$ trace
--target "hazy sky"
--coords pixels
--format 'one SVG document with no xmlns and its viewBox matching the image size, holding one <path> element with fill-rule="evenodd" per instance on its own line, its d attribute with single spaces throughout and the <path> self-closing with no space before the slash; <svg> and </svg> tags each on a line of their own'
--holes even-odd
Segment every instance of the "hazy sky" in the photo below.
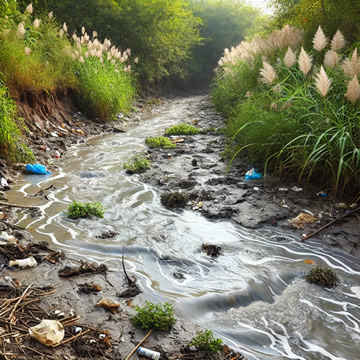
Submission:
<svg viewBox="0 0 360 360">
<path fill-rule="evenodd" d="M 248 0 L 250 4 L 254 6 L 262 9 L 264 13 L 269 14 L 273 13 L 271 12 L 273 11 L 269 8 L 267 6 L 269 2 L 268 0 Z"/>
</svg>

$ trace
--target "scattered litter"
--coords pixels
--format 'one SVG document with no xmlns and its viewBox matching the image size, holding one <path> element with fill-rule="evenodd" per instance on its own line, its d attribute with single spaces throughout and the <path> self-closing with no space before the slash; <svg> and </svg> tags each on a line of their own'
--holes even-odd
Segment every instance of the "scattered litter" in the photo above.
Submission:
<svg viewBox="0 0 360 360">
<path fill-rule="evenodd" d="M 313 216 L 314 216 L 313 212 L 311 212 L 311 211 L 306 209 L 302 209 L 302 212 L 309 214 Z"/>
<path fill-rule="evenodd" d="M 55 132 L 51 132 L 52 137 L 58 137 L 58 134 Z"/>
<path fill-rule="evenodd" d="M 349 208 L 354 209 L 358 207 L 358 204 L 356 203 L 354 203 L 349 206 L 351 207 Z"/>
<path fill-rule="evenodd" d="M 120 305 L 120 304 L 115 303 L 109 299 L 103 298 L 94 306 L 99 307 L 101 307 L 109 311 L 113 314 L 115 314 L 118 312 Z"/>
<path fill-rule="evenodd" d="M 252 169 L 247 172 L 246 171 L 245 177 L 245 181 L 251 180 L 260 179 L 262 178 L 262 174 L 256 171 L 255 168 L 252 168 Z"/>
<path fill-rule="evenodd" d="M 61 155 L 59 151 L 55 151 L 55 153 L 54 157 L 58 159 L 62 156 Z"/>
<path fill-rule="evenodd" d="M 30 267 L 34 267 L 38 265 L 38 264 L 34 257 L 31 256 L 31 257 L 24 259 L 10 260 L 9 262 L 9 266 L 11 267 L 18 266 L 23 269 L 23 268 Z"/>
<path fill-rule="evenodd" d="M 78 275 L 85 273 L 106 273 L 108 269 L 106 265 L 102 264 L 98 265 L 81 261 L 79 266 L 71 268 L 73 267 L 66 266 L 62 269 L 58 271 L 60 277 L 68 277 Z"/>
<path fill-rule="evenodd" d="M 282 200 L 281 204 L 280 202 L 280 207 L 290 209 L 289 205 L 286 204 L 285 200 Z"/>
<path fill-rule="evenodd" d="M 159 360 L 161 355 L 160 353 L 155 351 L 151 350 L 141 347 L 139 347 L 136 351 L 138 355 L 149 358 L 155 360 Z"/>
<path fill-rule="evenodd" d="M 307 224 L 313 223 L 313 222 L 317 221 L 317 218 L 305 212 L 301 212 L 297 217 L 288 220 L 290 224 L 291 224 L 298 229 L 304 229 L 304 225 Z"/>
<path fill-rule="evenodd" d="M 79 284 L 79 292 L 87 294 L 94 293 L 101 291 L 101 287 L 100 286 L 96 284 L 91 284 L 86 283 L 82 284 Z"/>
<path fill-rule="evenodd" d="M 25 167 L 26 170 L 31 173 L 36 174 L 47 175 L 51 174 L 46 168 L 44 165 L 39 164 L 35 164 L 31 165 L 32 164 L 27 164 Z"/>
<path fill-rule="evenodd" d="M 297 187 L 298 186 L 294 186 L 290 188 L 291 190 L 295 192 L 299 192 L 303 191 L 303 188 Z"/>
<path fill-rule="evenodd" d="M 209 256 L 216 257 L 220 255 L 221 253 L 222 248 L 219 246 L 214 245 L 210 244 L 207 244 L 203 243 L 202 246 L 202 250 Z"/>
<path fill-rule="evenodd" d="M 305 264 L 316 265 L 316 262 L 313 260 L 309 259 L 305 259 L 304 262 Z"/>
<path fill-rule="evenodd" d="M 335 206 L 337 209 L 346 209 L 347 207 L 347 205 L 345 203 L 341 202 L 340 203 L 336 203 Z"/>
<path fill-rule="evenodd" d="M 74 333 L 75 331 L 76 335 L 77 333 L 81 333 L 82 332 L 82 328 L 80 327 L 75 327 Z"/>
<path fill-rule="evenodd" d="M 288 188 L 284 188 L 280 187 L 278 190 L 281 192 L 287 192 L 288 190 Z"/>
<path fill-rule="evenodd" d="M 0 236 L 0 238 L 1 238 L 7 241 L 7 242 L 14 243 L 16 240 L 14 236 L 12 235 L 10 235 L 4 231 L 3 231 Z"/>
<path fill-rule="evenodd" d="M 360 286 L 352 286 L 351 289 L 352 292 L 359 298 L 360 298 Z"/>
<path fill-rule="evenodd" d="M 259 191 L 261 189 L 259 187 L 255 187 L 253 188 L 255 191 Z"/>
<path fill-rule="evenodd" d="M 63 340 L 65 333 L 63 325 L 57 320 L 47 320 L 43 319 L 38 325 L 29 328 L 29 332 L 30 336 L 34 338 L 41 343 L 47 346 L 53 346 L 60 343 Z"/>
<path fill-rule="evenodd" d="M 315 194 L 318 196 L 324 198 L 328 196 L 328 194 L 326 192 L 322 191 L 319 192 Z"/>
<path fill-rule="evenodd" d="M 9 185 L 7 181 L 4 177 L 1 177 L 0 179 L 0 183 L 1 187 L 5 188 L 9 187 Z"/>
</svg>

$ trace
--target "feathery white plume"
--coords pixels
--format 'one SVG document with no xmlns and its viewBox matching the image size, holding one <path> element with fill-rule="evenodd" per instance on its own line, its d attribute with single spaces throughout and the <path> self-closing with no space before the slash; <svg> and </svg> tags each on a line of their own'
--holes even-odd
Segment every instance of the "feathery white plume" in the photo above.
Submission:
<svg viewBox="0 0 360 360">
<path fill-rule="evenodd" d="M 302 46 L 298 61 L 300 70 L 306 75 L 308 74 L 311 69 L 312 65 L 312 57 L 306 53 L 306 52 Z"/>
<path fill-rule="evenodd" d="M 60 37 L 62 38 L 64 34 L 64 30 L 62 29 L 60 29 L 59 34 Z"/>
<path fill-rule="evenodd" d="M 40 26 L 41 20 L 39 19 L 35 19 L 33 23 L 34 28 L 38 28 Z"/>
<path fill-rule="evenodd" d="M 323 31 L 320 25 L 313 39 L 313 43 L 314 49 L 320 52 L 326 47 L 328 43 L 328 40 Z"/>
<path fill-rule="evenodd" d="M 341 49 L 345 46 L 346 42 L 344 36 L 338 29 L 334 36 L 331 42 L 331 48 L 333 51 L 337 51 Z"/>
<path fill-rule="evenodd" d="M 333 50 L 328 50 L 325 55 L 324 58 L 324 66 L 327 68 L 333 68 L 338 64 L 340 60 L 340 56 Z"/>
<path fill-rule="evenodd" d="M 30 14 L 34 13 L 33 12 L 33 6 L 31 2 L 26 8 L 25 11 L 29 13 Z"/>
<path fill-rule="evenodd" d="M 347 90 L 345 97 L 349 99 L 354 105 L 360 98 L 360 85 L 357 76 L 355 75 L 352 80 L 348 83 Z"/>
<path fill-rule="evenodd" d="M 81 55 L 79 58 L 79 62 L 82 63 L 86 62 L 85 61 L 83 57 Z"/>
<path fill-rule="evenodd" d="M 352 55 L 351 60 L 347 59 L 345 59 L 342 65 L 343 69 L 345 74 L 350 76 L 351 77 L 355 76 L 356 75 L 360 75 L 360 62 L 357 50 L 357 48 L 355 48 Z"/>
<path fill-rule="evenodd" d="M 21 24 L 20 22 L 17 28 L 17 36 L 19 39 L 23 37 L 25 33 L 25 30 L 24 25 L 21 21 Z"/>
<path fill-rule="evenodd" d="M 263 67 L 264 68 L 260 69 L 261 81 L 262 82 L 266 84 L 270 85 L 275 81 L 276 77 L 276 73 L 272 66 L 270 64 L 265 61 L 263 61 Z"/>
<path fill-rule="evenodd" d="M 292 51 L 290 47 L 288 47 L 288 49 L 285 55 L 284 60 L 284 64 L 289 68 L 295 64 L 296 60 L 296 54 Z"/>
<path fill-rule="evenodd" d="M 25 54 L 26 56 L 30 56 L 32 51 L 31 50 L 29 47 L 25 47 Z"/>
<path fill-rule="evenodd" d="M 82 35 L 86 34 L 85 33 L 85 28 L 83 25 L 81 29 Z"/>
<path fill-rule="evenodd" d="M 48 16 L 50 20 L 53 18 L 53 12 L 52 11 L 48 13 Z"/>
<path fill-rule="evenodd" d="M 63 26 L 63 30 L 66 34 L 68 30 L 66 23 L 67 22 L 64 22 Z"/>
<path fill-rule="evenodd" d="M 320 71 L 315 77 L 315 84 L 317 89 L 324 98 L 327 94 L 331 86 L 332 82 L 332 80 L 328 78 L 328 77 L 323 67 L 322 65 Z"/>
</svg>

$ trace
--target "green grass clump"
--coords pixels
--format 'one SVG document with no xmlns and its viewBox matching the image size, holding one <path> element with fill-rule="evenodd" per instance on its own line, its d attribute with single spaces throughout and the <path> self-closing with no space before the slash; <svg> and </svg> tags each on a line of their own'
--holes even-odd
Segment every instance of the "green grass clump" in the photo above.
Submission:
<svg viewBox="0 0 360 360">
<path fill-rule="evenodd" d="M 151 162 L 146 158 L 139 158 L 141 159 L 136 158 L 131 162 L 126 162 L 124 165 L 124 169 L 126 169 L 129 174 L 140 173 L 144 172 L 149 169 L 151 168 Z"/>
<path fill-rule="evenodd" d="M 336 286 L 339 281 L 339 280 L 335 272 L 330 268 L 325 268 L 318 266 L 315 267 L 315 268 L 308 272 L 305 276 L 305 280 L 309 283 L 314 283 L 321 286 L 331 288 Z"/>
<path fill-rule="evenodd" d="M 169 149 L 174 148 L 177 146 L 175 144 L 171 142 L 169 138 L 165 137 L 148 137 L 150 138 L 146 138 L 145 143 L 151 148 L 162 148 Z"/>
<path fill-rule="evenodd" d="M 23 142 L 23 141 L 20 129 L 26 127 L 16 114 L 16 106 L 14 101 L 9 98 L 7 89 L 4 84 L 0 81 L 0 149 L 1 153 L 6 155 L 9 160 L 13 162 L 29 162 L 33 163 L 35 161 L 35 157 L 32 152 Z"/>
<path fill-rule="evenodd" d="M 87 217 L 94 216 L 100 218 L 104 218 L 104 210 L 103 206 L 99 203 L 98 202 L 90 203 L 82 203 L 75 201 L 73 201 L 69 206 L 66 212 L 67 217 L 70 219 L 89 218 Z"/>
<path fill-rule="evenodd" d="M 206 330 L 204 331 L 197 332 L 196 336 L 192 338 L 191 343 L 190 341 L 189 346 L 194 346 L 198 350 L 203 350 L 209 353 L 214 353 L 222 349 L 222 340 L 217 338 L 214 338 L 213 334 L 211 330 Z"/>
<path fill-rule="evenodd" d="M 76 71 L 78 83 L 77 90 L 77 98 L 79 106 L 90 115 L 98 118 L 104 121 L 114 119 L 116 114 L 120 112 L 126 113 L 130 111 L 131 103 L 135 93 L 132 78 L 130 73 L 124 71 L 123 67 L 111 64 L 106 58 L 102 64 L 97 57 L 90 57 L 85 59 L 83 63 L 78 62 Z"/>
<path fill-rule="evenodd" d="M 170 331 L 171 327 L 175 324 L 176 320 L 174 316 L 174 310 L 171 304 L 166 302 L 162 304 L 161 303 L 157 304 L 151 303 L 153 302 L 146 301 L 146 305 L 143 307 L 138 306 L 135 308 L 138 313 L 130 319 L 135 326 L 139 326 L 143 329 L 156 329 L 166 331 Z"/>
<path fill-rule="evenodd" d="M 197 134 L 201 131 L 200 130 L 189 124 L 183 123 L 181 124 L 175 125 L 165 130 L 165 134 L 166 136 L 177 135 L 192 135 Z"/>
</svg>

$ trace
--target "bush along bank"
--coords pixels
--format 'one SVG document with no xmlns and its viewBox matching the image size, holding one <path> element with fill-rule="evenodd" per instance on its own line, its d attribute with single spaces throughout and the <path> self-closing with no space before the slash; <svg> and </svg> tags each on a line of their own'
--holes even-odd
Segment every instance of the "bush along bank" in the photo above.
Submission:
<svg viewBox="0 0 360 360">
<path fill-rule="evenodd" d="M 21 120 L 16 119 L 16 108 L 14 102 L 10 100 L 7 94 L 7 88 L 12 97 L 20 104 L 22 99 L 31 96 L 30 107 L 42 96 L 48 97 L 50 102 L 56 102 L 57 95 L 64 92 L 71 94 L 78 108 L 86 113 L 103 121 L 114 119 L 119 112 L 128 113 L 131 108 L 131 103 L 135 95 L 135 83 L 132 67 L 138 62 L 137 58 L 131 61 L 131 49 L 121 51 L 107 39 L 100 41 L 95 30 L 90 36 L 83 27 L 80 34 L 69 35 L 66 23 L 59 27 L 51 12 L 46 16 L 35 18 L 33 14 L 33 8 L 31 4 L 26 8 L 25 13 L 20 13 L 16 7 L 16 2 L 11 0 L 0 6 L 0 65 L 1 129 L 6 128 L 6 135 L 3 130 L 0 137 L 0 147 L 6 150 L 8 157 L 12 160 L 16 158 L 19 151 L 15 149 L 14 143 L 21 143 L 20 132 L 24 133 Z M 34 120 L 25 118 L 26 122 L 30 124 Z"/>
<path fill-rule="evenodd" d="M 359 110 L 360 88 L 359 82 L 360 66 L 357 44 L 353 44 L 350 50 L 344 51 L 346 44 L 345 38 L 339 30 L 329 39 L 319 27 L 313 39 L 313 48 L 306 51 L 303 46 L 303 31 L 287 25 L 281 30 L 274 31 L 267 39 L 255 36 L 251 42 L 243 42 L 230 51 L 225 49 L 224 56 L 220 59 L 212 93 L 212 99 L 217 108 L 228 118 L 227 127 L 228 143 L 227 152 L 231 161 L 238 155 L 246 156 L 248 160 L 262 164 L 266 171 L 271 170 L 281 175 L 294 176 L 304 184 L 314 179 L 339 194 L 345 192 L 357 194 L 360 184 L 360 136 Z"/>
</svg>

